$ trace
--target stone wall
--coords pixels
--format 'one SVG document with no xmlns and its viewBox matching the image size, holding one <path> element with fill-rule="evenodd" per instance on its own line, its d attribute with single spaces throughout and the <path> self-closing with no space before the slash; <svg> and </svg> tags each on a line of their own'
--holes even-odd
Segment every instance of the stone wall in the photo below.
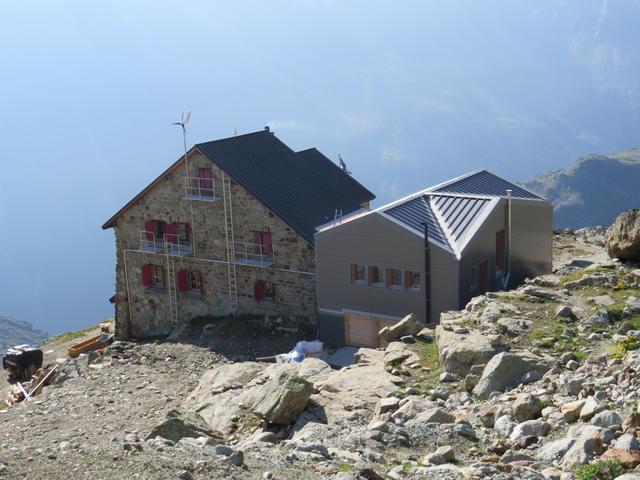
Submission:
<svg viewBox="0 0 640 480">
<path fill-rule="evenodd" d="M 186 172 L 183 160 L 154 187 L 118 218 L 114 226 L 117 252 L 116 275 L 116 332 L 119 337 L 131 335 L 142 337 L 165 335 L 171 331 L 168 287 L 161 291 L 142 287 L 141 269 L 146 263 L 164 266 L 166 285 L 167 256 L 141 252 L 140 238 L 146 221 L 185 222 L 191 224 L 193 257 L 171 257 L 175 263 L 175 271 L 190 270 L 201 272 L 203 280 L 203 295 L 177 292 L 179 321 L 186 321 L 198 315 L 227 315 L 230 311 L 228 284 L 224 207 L 222 198 L 215 201 L 191 201 L 185 199 L 184 178 Z M 254 243 L 257 230 L 271 232 L 275 263 L 270 267 L 237 264 L 238 310 L 241 314 L 253 314 L 281 317 L 292 325 L 312 325 L 316 318 L 315 266 L 313 248 L 305 240 L 237 183 L 231 182 L 235 242 Z M 197 152 L 188 158 L 189 174 L 196 177 L 200 167 L 213 169 L 215 195 L 222 197 L 222 172 L 207 158 Z M 254 297 L 254 284 L 258 279 L 275 285 L 275 301 L 258 301 Z M 126 296 L 127 289 L 124 264 L 125 249 L 129 285 L 130 303 Z M 129 322 L 129 302 L 133 321 Z"/>
</svg>

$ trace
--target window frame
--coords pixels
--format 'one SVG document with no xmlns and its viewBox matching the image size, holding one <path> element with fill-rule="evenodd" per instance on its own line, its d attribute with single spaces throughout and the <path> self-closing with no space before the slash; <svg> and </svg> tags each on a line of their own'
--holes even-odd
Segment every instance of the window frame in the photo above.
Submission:
<svg viewBox="0 0 640 480">
<path fill-rule="evenodd" d="M 479 289 L 479 265 L 475 264 L 470 267 L 469 272 L 469 293 L 477 293 Z"/>
<path fill-rule="evenodd" d="M 409 270 L 404 270 L 405 289 L 410 292 L 420 292 L 422 289 L 422 276 L 421 272 L 417 271 Z M 412 275 L 417 275 L 418 281 L 417 287 L 412 286 Z"/>
<path fill-rule="evenodd" d="M 187 292 L 191 293 L 202 294 L 203 292 L 203 281 L 202 272 L 189 270 L 187 273 L 187 288 L 188 286 Z M 196 287 L 194 287 L 194 284 L 199 285 Z"/>
<path fill-rule="evenodd" d="M 363 264 L 351 263 L 350 267 L 351 271 L 351 285 L 367 286 L 367 266 Z M 358 278 L 358 274 L 361 267 L 362 271 L 362 279 Z"/>
<path fill-rule="evenodd" d="M 161 265 L 150 264 L 151 274 L 151 283 L 148 288 L 159 290 L 164 290 L 166 282 L 165 281 L 165 276 L 164 267 Z"/>
<path fill-rule="evenodd" d="M 382 273 L 383 269 L 376 265 L 369 265 L 367 269 L 368 271 L 368 282 L 369 286 L 376 288 L 384 288 L 384 278 Z M 377 276 L 374 275 L 373 271 L 377 271 Z M 374 277 L 377 277 L 378 281 L 374 281 Z"/>
<path fill-rule="evenodd" d="M 403 280 L 402 269 L 392 268 L 386 268 L 386 280 L 387 288 L 395 290 L 403 290 Z M 399 283 L 397 284 L 393 283 L 394 272 L 398 272 Z"/>
</svg>

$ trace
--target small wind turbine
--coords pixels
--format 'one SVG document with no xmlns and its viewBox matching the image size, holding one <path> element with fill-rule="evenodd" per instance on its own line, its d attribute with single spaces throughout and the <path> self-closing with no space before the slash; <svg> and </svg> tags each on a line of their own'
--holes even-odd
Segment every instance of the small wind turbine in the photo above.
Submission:
<svg viewBox="0 0 640 480">
<path fill-rule="evenodd" d="M 189 177 L 189 172 L 187 160 L 187 154 L 186 131 L 186 126 L 190 120 L 191 112 L 187 112 L 186 118 L 184 112 L 182 112 L 180 119 L 176 122 L 173 123 L 173 125 L 178 125 L 182 128 L 185 163 L 186 176 Z"/>
</svg>

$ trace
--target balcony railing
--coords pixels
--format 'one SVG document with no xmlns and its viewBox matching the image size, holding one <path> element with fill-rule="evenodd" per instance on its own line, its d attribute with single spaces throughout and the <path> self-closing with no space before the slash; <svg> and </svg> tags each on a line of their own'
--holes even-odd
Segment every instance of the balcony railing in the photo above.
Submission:
<svg viewBox="0 0 640 480">
<path fill-rule="evenodd" d="M 234 242 L 235 258 L 237 263 L 265 266 L 271 266 L 274 262 L 274 255 L 272 249 L 268 248 L 269 251 L 265 252 L 265 246 L 260 244 L 240 242 Z"/>
<path fill-rule="evenodd" d="M 222 197 L 216 196 L 216 192 L 213 178 L 185 176 L 183 177 L 185 194 L 184 198 L 191 200 L 214 201 L 218 200 Z"/>
<path fill-rule="evenodd" d="M 139 237 L 140 250 L 151 253 L 166 254 L 176 256 L 187 256 L 192 255 L 192 248 L 190 239 L 187 235 L 165 234 L 159 239 L 154 232 L 142 230 Z"/>
</svg>

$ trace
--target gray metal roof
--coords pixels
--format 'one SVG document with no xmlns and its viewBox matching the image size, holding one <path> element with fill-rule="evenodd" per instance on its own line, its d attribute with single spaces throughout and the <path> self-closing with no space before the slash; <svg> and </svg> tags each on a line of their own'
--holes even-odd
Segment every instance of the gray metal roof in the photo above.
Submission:
<svg viewBox="0 0 640 480">
<path fill-rule="evenodd" d="M 433 212 L 427 195 L 421 195 L 384 210 L 382 211 L 386 214 L 417 231 L 422 232 L 424 231 L 423 223 L 426 221 L 428 228 L 429 239 L 439 243 L 451 250 L 446 236 L 441 226 Z"/>
<path fill-rule="evenodd" d="M 511 189 L 513 198 L 535 199 L 540 200 L 543 198 L 517 185 L 499 177 L 486 170 L 477 172 L 445 184 L 439 187 L 437 186 L 430 191 L 436 192 L 442 192 L 472 195 L 480 195 L 506 197 L 506 189 Z"/>
<path fill-rule="evenodd" d="M 307 163 L 310 171 L 314 170 L 318 176 L 318 180 L 326 183 L 330 183 L 334 185 L 343 192 L 347 194 L 360 203 L 368 200 L 372 200 L 376 197 L 370 191 L 363 186 L 350 175 L 345 173 L 342 169 L 327 157 L 315 148 L 310 148 L 296 153 L 298 157 Z"/>
<path fill-rule="evenodd" d="M 477 223 L 477 221 L 484 211 L 489 207 L 491 200 L 484 198 L 477 198 L 465 196 L 431 195 L 432 201 L 445 224 L 451 238 L 456 244 L 459 249 L 463 248 L 461 241 L 466 233 L 470 231 Z"/>
<path fill-rule="evenodd" d="M 280 218 L 313 246 L 315 227 L 334 219 L 337 209 L 344 215 L 360 209 L 362 204 L 376 197 L 335 165 L 326 165 L 330 160 L 319 152 L 311 160 L 310 155 L 299 155 L 282 142 L 268 129 L 257 132 L 199 144 L 195 146 L 235 181 L 246 189 L 270 210 Z"/>
</svg>

